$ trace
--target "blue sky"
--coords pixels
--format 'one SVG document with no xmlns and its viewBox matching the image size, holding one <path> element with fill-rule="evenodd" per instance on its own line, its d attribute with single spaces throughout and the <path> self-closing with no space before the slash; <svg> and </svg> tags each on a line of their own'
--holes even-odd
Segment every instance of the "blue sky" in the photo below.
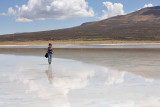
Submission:
<svg viewBox="0 0 160 107">
<path fill-rule="evenodd" d="M 149 6 L 155 6 L 160 5 L 160 0 L 1 0 L 0 3 L 0 25 L 1 23 L 0 30 L 0 35 L 5 34 L 17 33 L 26 32 L 30 32 L 41 31 L 58 29 L 70 27 L 77 26 L 85 22 L 95 21 L 111 17 L 113 16 L 126 14 L 137 10 L 144 7 L 144 5 Z M 39 1 L 41 1 L 41 4 L 39 4 Z M 7 10 L 11 8 L 9 11 Z M 26 6 L 21 6 L 24 5 Z"/>
</svg>

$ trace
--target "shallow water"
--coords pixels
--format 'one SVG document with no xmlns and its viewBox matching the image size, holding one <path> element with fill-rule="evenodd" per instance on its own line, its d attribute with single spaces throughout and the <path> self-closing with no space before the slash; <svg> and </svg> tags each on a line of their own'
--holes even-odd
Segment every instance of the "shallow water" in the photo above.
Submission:
<svg viewBox="0 0 160 107">
<path fill-rule="evenodd" d="M 115 43 L 115 44 L 113 43 L 111 44 L 55 44 L 54 43 L 53 48 L 105 48 L 103 49 L 108 48 L 160 48 L 160 43 Z M 0 45 L 0 48 L 45 48 L 49 45 Z"/>
<path fill-rule="evenodd" d="M 0 53 L 0 107 L 64 107 L 160 107 L 160 82 L 159 78 L 154 78 L 154 76 L 149 77 L 138 74 L 146 71 L 143 69 L 137 74 L 132 71 L 132 67 L 136 66 L 135 63 L 128 63 L 130 69 L 120 70 L 118 64 L 123 68 L 123 60 L 116 51 L 114 54 L 107 54 L 107 56 L 97 53 L 96 55 L 101 55 L 101 59 L 97 58 L 99 63 L 108 63 L 106 64 L 102 64 L 92 63 L 95 61 L 91 61 L 82 55 L 77 56 L 73 53 L 66 53 L 66 56 L 60 54 L 55 58 L 53 58 L 53 63 L 49 66 L 47 63 L 47 59 L 37 56 L 27 55 L 29 56 L 17 55 L 10 55 Z M 139 67 L 144 68 L 148 66 L 157 70 L 151 74 L 156 76 L 160 72 L 159 67 L 158 61 L 153 64 L 153 58 L 158 57 L 158 55 L 154 53 L 158 51 L 153 51 L 153 54 L 150 53 L 151 58 L 145 57 L 142 58 L 141 66 L 140 64 Z M 131 55 L 130 57 L 125 57 L 125 61 L 129 61 L 137 57 Z M 111 60 L 114 60 L 115 56 L 120 60 L 114 64 Z M 105 58 L 110 55 L 110 60 L 103 62 L 102 58 L 106 59 Z M 129 54 L 123 51 L 121 54 L 126 56 Z M 110 65 L 115 65 L 112 70 L 112 67 L 107 67 Z M 143 55 L 148 55 L 145 50 Z M 137 52 L 136 56 L 142 55 Z M 95 55 L 89 54 L 93 57 Z M 128 66 L 124 66 L 125 69 Z M 85 51 L 86 55 L 88 53 Z M 70 57 L 67 56 L 69 54 Z"/>
</svg>

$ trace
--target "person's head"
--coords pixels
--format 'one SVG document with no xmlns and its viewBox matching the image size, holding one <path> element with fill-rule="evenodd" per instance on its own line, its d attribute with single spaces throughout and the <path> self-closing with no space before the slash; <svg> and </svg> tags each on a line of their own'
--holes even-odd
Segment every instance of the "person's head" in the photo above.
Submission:
<svg viewBox="0 0 160 107">
<path fill-rule="evenodd" d="M 52 45 L 53 44 L 49 43 L 49 47 L 52 47 Z"/>
</svg>

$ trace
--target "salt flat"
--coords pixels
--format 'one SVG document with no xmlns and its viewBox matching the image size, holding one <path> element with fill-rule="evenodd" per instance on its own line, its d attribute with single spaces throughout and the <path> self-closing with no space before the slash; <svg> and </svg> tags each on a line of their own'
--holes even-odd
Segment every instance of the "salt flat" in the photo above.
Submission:
<svg viewBox="0 0 160 107">
<path fill-rule="evenodd" d="M 156 48 L 156 49 L 145 48 L 136 49 L 120 48 L 116 49 L 90 48 L 84 49 L 86 48 L 55 48 L 55 53 L 53 57 L 53 61 L 52 65 L 47 65 L 47 60 L 44 56 L 46 49 L 44 48 L 19 48 L 0 48 L 0 106 L 3 107 L 31 107 L 35 106 L 42 107 L 46 106 L 49 107 L 155 107 L 160 106 L 160 66 L 160 49 Z"/>
</svg>

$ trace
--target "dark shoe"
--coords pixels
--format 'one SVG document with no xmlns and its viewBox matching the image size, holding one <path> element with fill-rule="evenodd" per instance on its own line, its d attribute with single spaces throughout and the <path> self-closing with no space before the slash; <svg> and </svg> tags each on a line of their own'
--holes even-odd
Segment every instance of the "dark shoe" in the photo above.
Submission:
<svg viewBox="0 0 160 107">
<path fill-rule="evenodd" d="M 51 62 L 48 63 L 51 64 Z"/>
</svg>

